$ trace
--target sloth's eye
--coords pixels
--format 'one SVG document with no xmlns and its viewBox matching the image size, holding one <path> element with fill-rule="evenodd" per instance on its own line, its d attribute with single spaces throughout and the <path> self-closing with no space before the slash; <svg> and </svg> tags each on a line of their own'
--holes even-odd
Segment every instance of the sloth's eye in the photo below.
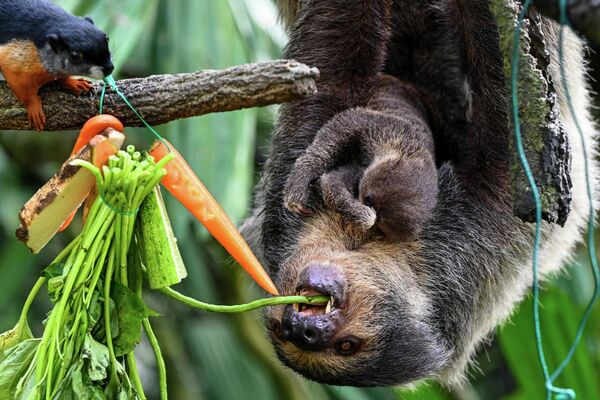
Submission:
<svg viewBox="0 0 600 400">
<path fill-rule="evenodd" d="M 363 199 L 364 205 L 368 207 L 374 207 L 374 200 L 372 195 L 370 194 L 366 194 Z"/>
<path fill-rule="evenodd" d="M 348 356 L 354 354 L 359 348 L 362 341 L 358 338 L 351 336 L 349 336 L 338 341 L 333 345 L 337 353 L 344 356 Z"/>
</svg>

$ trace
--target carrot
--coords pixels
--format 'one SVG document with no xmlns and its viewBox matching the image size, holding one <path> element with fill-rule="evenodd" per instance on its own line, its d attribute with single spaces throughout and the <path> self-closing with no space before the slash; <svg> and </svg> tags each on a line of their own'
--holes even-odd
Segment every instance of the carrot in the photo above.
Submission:
<svg viewBox="0 0 600 400">
<path fill-rule="evenodd" d="M 95 136 L 99 134 L 108 128 L 112 128 L 120 132 L 123 132 L 124 128 L 121 122 L 114 116 L 106 114 L 100 114 L 88 119 L 82 128 L 71 153 L 71 156 L 76 153 L 90 141 Z M 75 210 L 65 221 L 61 226 L 57 232 L 61 232 L 69 226 L 75 216 L 77 210 Z M 95 166 L 101 166 L 100 164 Z"/>
<path fill-rule="evenodd" d="M 195 174 L 188 164 L 172 145 L 167 142 L 175 158 L 166 164 L 167 175 L 161 181 L 164 187 L 194 215 L 232 256 L 251 276 L 263 289 L 274 295 L 278 295 L 278 291 L 269 276 L 262 267 L 237 229 L 217 202 Z M 155 141 L 149 153 L 158 161 L 170 152 L 161 141 Z"/>
<path fill-rule="evenodd" d="M 123 132 L 124 128 L 121 122 L 114 116 L 106 114 L 100 114 L 88 119 L 80 131 L 80 133 L 77 139 L 71 154 L 72 155 L 78 151 L 90 141 L 95 136 L 99 134 L 108 128 L 112 128 L 120 132 Z"/>
</svg>

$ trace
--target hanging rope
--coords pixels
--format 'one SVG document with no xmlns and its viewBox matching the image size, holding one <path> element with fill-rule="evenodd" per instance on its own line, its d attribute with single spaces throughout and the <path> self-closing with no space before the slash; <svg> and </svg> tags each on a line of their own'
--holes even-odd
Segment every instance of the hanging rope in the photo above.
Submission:
<svg viewBox="0 0 600 400">
<path fill-rule="evenodd" d="M 563 50 L 564 44 L 564 28 L 569 25 L 566 12 L 567 0 L 558 0 L 560 4 L 560 21 L 561 25 L 559 37 L 559 59 L 562 85 L 569 110 L 579 135 L 584 155 L 586 186 L 589 204 L 588 229 L 588 250 L 594 281 L 594 290 L 592 298 L 587 306 L 577 330 L 576 336 L 566 356 L 557 369 L 550 375 L 544 353 L 539 308 L 539 275 L 538 266 L 541 237 L 542 209 L 539 191 L 525 154 L 522 141 L 518 108 L 517 84 L 518 80 L 519 44 L 521 25 L 532 2 L 531 0 L 527 0 L 524 4 L 519 16 L 514 35 L 511 82 L 513 118 L 518 155 L 533 194 L 536 210 L 535 235 L 532 264 L 533 276 L 533 299 L 534 331 L 539 360 L 544 377 L 548 400 L 554 395 L 556 400 L 575 399 L 577 395 L 573 389 L 556 387 L 553 383 L 561 374 L 573 357 L 577 346 L 582 336 L 593 307 L 599 296 L 600 271 L 598 266 L 595 248 L 594 229 L 595 214 L 593 196 L 593 192 L 587 156 L 588 152 L 584 134 L 576 115 L 566 79 Z"/>
<path fill-rule="evenodd" d="M 103 112 L 104 101 L 106 93 L 106 87 L 108 86 L 119 96 L 138 118 L 151 132 L 163 145 L 165 145 L 169 152 L 171 152 L 171 148 L 168 144 L 158 132 L 150 125 L 147 122 L 139 113 L 135 107 L 131 104 L 123 93 L 119 89 L 112 75 L 109 75 L 104 78 L 104 82 L 101 93 L 99 105 L 99 114 L 102 114 Z"/>
</svg>

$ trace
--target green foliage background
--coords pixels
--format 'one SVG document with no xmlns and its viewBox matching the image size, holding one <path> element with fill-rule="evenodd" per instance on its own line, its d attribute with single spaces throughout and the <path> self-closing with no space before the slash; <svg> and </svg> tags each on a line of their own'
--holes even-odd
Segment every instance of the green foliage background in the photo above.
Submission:
<svg viewBox="0 0 600 400">
<path fill-rule="evenodd" d="M 147 293 L 147 302 L 164 315 L 153 320 L 168 362 L 170 395 L 172 399 L 470 399 L 544 399 L 545 393 L 534 344 L 530 300 L 524 302 L 511 320 L 483 350 L 478 358 L 478 367 L 471 371 L 471 385 L 449 392 L 433 385 L 416 390 L 339 388 L 308 382 L 278 364 L 265 337 L 258 312 L 237 316 L 200 313 L 183 307 L 156 294 Z M 117 77 L 183 72 L 217 68 L 278 57 L 286 37 L 276 22 L 276 10 L 271 0 L 59 0 L 61 5 L 78 15 L 90 15 L 110 36 Z M 76 133 L 19 133 L 0 131 L 0 332 L 13 326 L 25 297 L 41 270 L 80 228 L 80 222 L 53 240 L 41 254 L 34 257 L 14 237 L 19 208 L 55 170 L 68 154 Z M 269 107 L 206 116 L 171 123 L 157 128 L 175 144 L 232 218 L 239 223 L 247 215 L 251 201 L 251 190 L 265 157 L 276 109 Z M 190 276 L 179 289 L 202 300 L 218 303 L 236 303 L 259 297 L 260 292 L 182 206 L 168 198 L 170 214 Z M 550 364 L 555 367 L 567 350 L 592 288 L 591 277 L 583 254 L 574 259 L 566 274 L 547 284 L 542 297 L 544 338 Z M 575 389 L 580 399 L 600 399 L 600 311 L 597 307 L 574 360 L 558 383 Z M 139 354 L 140 366 L 150 398 L 157 398 L 156 379 L 152 356 L 146 343 L 141 344 Z M 50 302 L 42 298 L 36 302 L 31 315 L 31 327 L 38 333 Z M 151 141 L 148 132 L 138 129 L 128 129 L 129 140 L 143 147 Z"/>
</svg>

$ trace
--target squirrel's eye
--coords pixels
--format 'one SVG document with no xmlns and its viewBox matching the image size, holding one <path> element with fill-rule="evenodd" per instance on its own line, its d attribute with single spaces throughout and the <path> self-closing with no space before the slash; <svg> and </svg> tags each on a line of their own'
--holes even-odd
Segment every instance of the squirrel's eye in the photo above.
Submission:
<svg viewBox="0 0 600 400">
<path fill-rule="evenodd" d="M 70 55 L 71 59 L 76 62 L 82 61 L 83 57 L 82 53 L 80 52 L 74 51 L 70 53 Z"/>
</svg>

